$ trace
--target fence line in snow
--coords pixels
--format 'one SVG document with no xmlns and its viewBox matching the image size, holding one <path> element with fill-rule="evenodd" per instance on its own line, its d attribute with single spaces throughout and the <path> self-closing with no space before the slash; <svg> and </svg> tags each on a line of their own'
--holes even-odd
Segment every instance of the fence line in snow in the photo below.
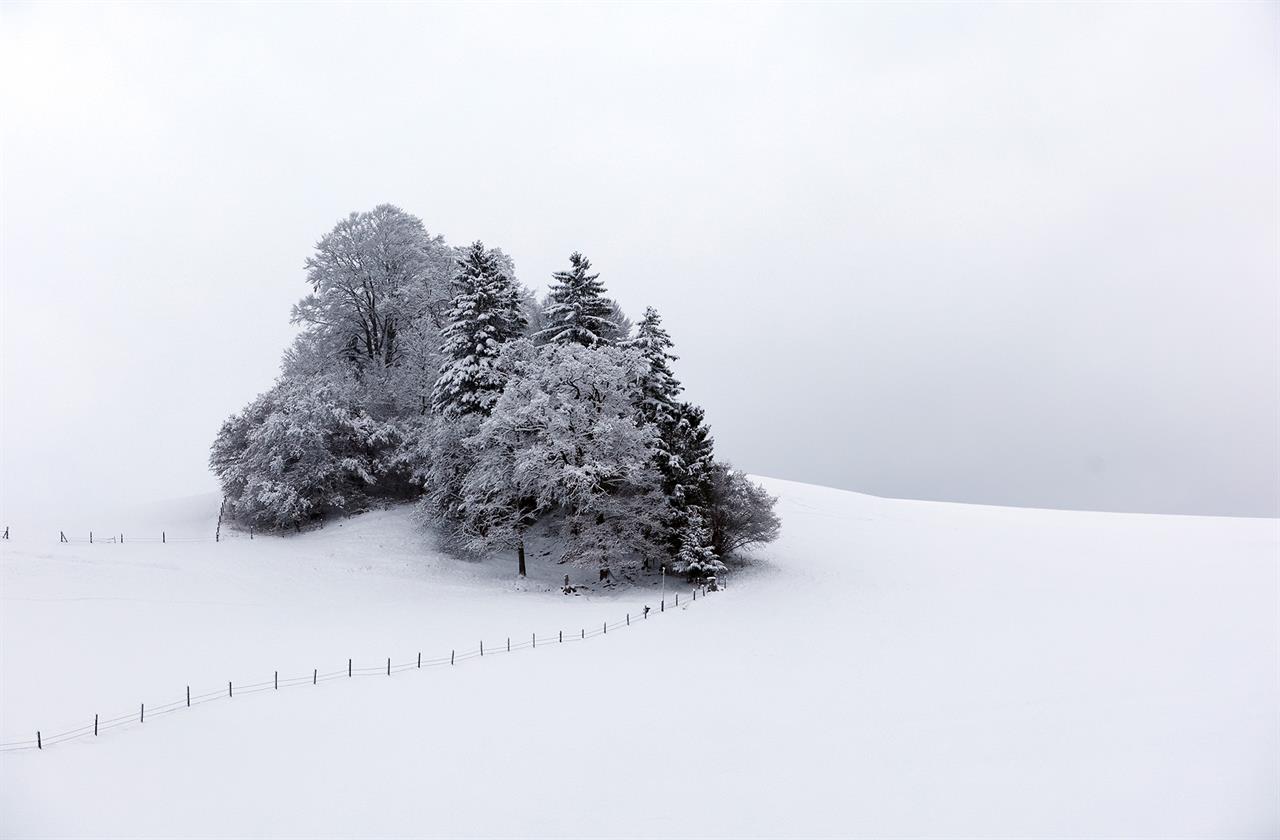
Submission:
<svg viewBox="0 0 1280 840">
<path fill-rule="evenodd" d="M 105 535 L 101 532 L 88 531 L 88 537 L 68 537 L 65 531 L 59 531 L 59 544 L 109 544 L 136 543 L 172 543 L 221 542 L 220 530 L 216 532 L 214 536 L 204 537 L 186 537 L 168 536 L 166 531 L 162 530 L 158 536 L 129 536 L 126 540 L 126 535 L 122 532 L 112 532 Z M 242 533 L 227 537 L 230 539 L 245 539 L 245 535 Z M 250 530 L 246 538 L 252 541 L 255 537 L 255 531 Z"/>
<path fill-rule="evenodd" d="M 321 674 L 316 667 L 311 675 L 281 678 L 278 671 L 273 672 L 273 680 L 237 685 L 229 680 L 225 686 L 192 696 L 189 684 L 183 698 L 149 709 L 144 702 L 137 710 L 104 719 L 95 714 L 91 723 L 48 736 L 38 729 L 33 740 L 0 742 L 0 752 L 41 750 L 45 747 L 87 737 L 95 737 L 103 732 L 135 723 L 144 724 L 148 717 L 162 716 L 220 699 L 232 699 L 236 696 L 308 685 L 317 686 L 322 682 L 359 677 L 391 676 L 405 671 L 444 666 L 455 666 L 461 662 L 530 649 L 586 640 L 607 634 L 610 629 L 615 630 L 646 622 L 650 614 L 665 614 L 665 596 L 656 611 L 646 607 L 634 616 L 629 613 L 612 623 L 607 621 L 591 629 L 582 626 L 577 634 L 561 630 L 543 637 L 533 632 L 529 638 L 514 642 L 507 636 L 505 644 L 487 645 L 482 639 L 476 648 L 460 651 L 451 648 L 449 655 L 423 660 L 421 652 L 407 662 L 394 662 L 392 656 L 376 666 L 354 666 L 353 658 L 347 660 L 346 667 Z M 704 586 L 694 587 L 685 605 L 712 591 Z M 675 592 L 673 609 L 679 607 L 679 592 Z"/>
</svg>

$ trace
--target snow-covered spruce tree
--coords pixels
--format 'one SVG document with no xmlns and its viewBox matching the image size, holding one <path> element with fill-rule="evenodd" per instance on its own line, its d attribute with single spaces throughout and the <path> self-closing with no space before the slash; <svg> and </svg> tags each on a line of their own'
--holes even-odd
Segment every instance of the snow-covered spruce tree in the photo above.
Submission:
<svg viewBox="0 0 1280 840">
<path fill-rule="evenodd" d="M 348 512 L 365 504 L 378 479 L 394 469 L 388 454 L 396 452 L 405 432 L 399 422 L 374 420 L 353 397 L 350 381 L 337 374 L 303 379 L 283 379 L 223 424 L 211 450 L 210 467 L 219 479 L 233 517 L 244 524 L 262 528 L 297 527 L 328 512 Z"/>
<path fill-rule="evenodd" d="M 668 333 L 661 325 L 661 318 L 656 310 L 649 306 L 635 330 L 635 335 L 620 342 L 620 346 L 637 351 L 644 360 L 648 368 L 641 376 L 638 385 L 639 412 L 646 422 L 658 426 L 674 420 L 676 400 L 682 390 L 682 386 L 671 371 L 670 363 L 678 358 L 672 351 L 673 343 Z"/>
<path fill-rule="evenodd" d="M 478 240 L 458 259 L 458 272 L 453 281 L 454 292 L 443 335 L 442 353 L 445 359 L 434 387 L 433 402 L 436 410 L 445 415 L 488 414 L 504 385 L 506 376 L 495 365 L 503 344 L 522 335 L 527 323 L 521 289 Z"/>
<path fill-rule="evenodd" d="M 680 536 L 680 546 L 673 565 L 673 571 L 686 574 L 691 580 L 717 574 L 724 571 L 727 567 L 719 560 L 711 543 L 711 533 L 699 510 L 696 515 L 688 517 Z"/>
<path fill-rule="evenodd" d="M 639 353 L 648 367 L 640 379 L 636 397 L 639 416 L 659 431 L 654 460 L 663 478 L 662 488 L 670 509 L 664 519 L 664 541 L 673 555 L 680 556 L 687 539 L 704 524 L 714 458 L 714 442 L 705 423 L 702 409 L 691 403 L 678 401 L 683 387 L 672 372 L 670 363 L 678 358 L 672 351 L 673 344 L 656 310 L 648 308 L 636 329 L 635 335 L 625 342 L 625 347 Z M 690 550 L 699 552 L 703 546 L 695 543 Z"/>
<path fill-rule="evenodd" d="M 525 530 L 544 514 L 554 511 L 562 518 L 566 560 L 596 565 L 606 577 L 614 564 L 626 564 L 653 551 L 649 535 L 654 532 L 663 510 L 658 477 L 651 464 L 654 428 L 636 422 L 631 396 L 643 364 L 635 354 L 612 347 L 587 348 L 573 343 L 535 346 L 524 340 L 508 343 L 500 361 L 509 378 L 502 394 L 467 445 L 477 460 L 462 484 L 461 518 L 475 548 L 514 547 L 521 558 Z"/>
<path fill-rule="evenodd" d="M 709 503 L 706 509 L 711 530 L 711 544 L 717 556 L 723 558 L 750 545 L 770 542 L 776 539 L 780 531 L 781 521 L 773 509 L 778 501 L 760 486 L 751 482 L 744 472 L 733 469 L 729 464 L 716 462 L 713 469 Z"/>
<path fill-rule="evenodd" d="M 574 252 L 570 257 L 570 270 L 553 273 L 554 282 L 550 289 L 544 311 L 545 326 L 536 336 L 539 341 L 558 344 L 577 344 L 588 348 L 608 344 L 621 328 L 614 315 L 615 305 L 605 295 L 605 287 L 599 280 L 599 274 L 590 273 L 591 264 L 580 252 Z"/>
</svg>

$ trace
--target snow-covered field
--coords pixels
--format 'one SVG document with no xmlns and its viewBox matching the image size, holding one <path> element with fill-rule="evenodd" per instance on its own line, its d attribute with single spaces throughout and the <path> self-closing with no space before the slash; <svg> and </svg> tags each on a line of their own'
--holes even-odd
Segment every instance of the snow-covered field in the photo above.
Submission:
<svg viewBox="0 0 1280 840">
<path fill-rule="evenodd" d="M 1276 837 L 1280 832 L 1279 522 L 1255 520 L 1053 512 L 890 500 L 766 479 L 780 500 L 784 536 L 731 578 L 730 589 L 690 604 L 596 638 L 437 667 L 242 694 L 36 751 L 0 753 L 0 826 L 4 836 L 521 836 Z M 553 586 L 566 569 L 535 557 L 530 582 L 517 586 L 511 557 L 470 564 L 440 556 L 406 511 L 373 512 L 302 536 L 207 543 L 59 545 L 56 528 L 35 531 L 16 521 L 0 556 L 3 610 L 0 620 L 0 741 L 19 741 L 180 698 L 188 683 L 194 692 L 342 669 L 444 654 L 600 625 L 659 602 L 649 586 L 564 597 Z M 208 535 L 215 510 L 206 500 L 191 513 L 154 510 L 151 523 L 100 522 L 103 531 Z"/>
</svg>

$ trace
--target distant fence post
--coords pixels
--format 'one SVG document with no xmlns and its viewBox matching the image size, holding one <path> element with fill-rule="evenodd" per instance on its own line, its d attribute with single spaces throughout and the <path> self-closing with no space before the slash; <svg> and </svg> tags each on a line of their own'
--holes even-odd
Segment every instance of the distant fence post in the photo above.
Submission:
<svg viewBox="0 0 1280 840">
<path fill-rule="evenodd" d="M 348 673 L 349 679 L 352 675 L 352 659 L 349 658 L 348 665 Z"/>
<path fill-rule="evenodd" d="M 232 683 L 230 680 L 228 684 L 228 689 L 229 697 L 233 697 Z"/>
<path fill-rule="evenodd" d="M 94 732 L 95 738 L 98 734 L 98 721 L 99 715 L 95 714 L 94 728 Z"/>
<path fill-rule="evenodd" d="M 38 749 L 42 749 L 42 740 L 40 731 L 38 729 L 37 734 L 37 741 Z"/>
<path fill-rule="evenodd" d="M 93 537 L 93 533 L 91 530 L 89 533 L 89 541 L 92 545 L 94 541 Z"/>
<path fill-rule="evenodd" d="M 451 666 L 454 665 L 454 662 L 456 650 L 451 650 L 450 662 Z"/>
<path fill-rule="evenodd" d="M 166 543 L 166 532 L 162 530 L 162 543 Z"/>
<path fill-rule="evenodd" d="M 386 672 L 389 677 L 391 674 L 391 659 L 392 658 L 388 657 L 387 662 L 387 670 Z"/>
<path fill-rule="evenodd" d="M 67 543 L 68 541 L 63 531 L 60 531 L 60 543 Z"/>
<path fill-rule="evenodd" d="M 140 704 L 140 723 L 145 721 L 145 704 Z"/>
<path fill-rule="evenodd" d="M 313 669 L 313 685 L 316 685 L 318 681 L 318 668 Z"/>
<path fill-rule="evenodd" d="M 273 681 L 274 685 L 273 686 L 274 690 L 278 690 L 278 670 L 274 671 Z"/>
<path fill-rule="evenodd" d="M 190 697 L 190 689 L 189 684 L 186 688 L 186 706 L 189 708 L 191 704 Z"/>
</svg>

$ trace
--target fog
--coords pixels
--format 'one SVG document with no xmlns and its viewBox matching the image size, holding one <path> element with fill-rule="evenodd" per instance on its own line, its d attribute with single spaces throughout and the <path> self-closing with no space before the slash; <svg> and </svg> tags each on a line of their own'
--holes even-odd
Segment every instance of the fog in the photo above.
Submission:
<svg viewBox="0 0 1280 840">
<path fill-rule="evenodd" d="M 213 491 L 207 449 L 221 421 L 271 384 L 292 334 L 288 307 L 306 292 L 302 264 L 315 241 L 346 213 L 391 201 L 458 245 L 478 238 L 513 255 L 521 281 L 542 291 L 573 249 L 583 250 L 628 313 L 656 306 L 674 338 L 687 396 L 706 407 L 720 454 L 750 472 L 885 495 L 1025 506 L 1228 515 L 1280 515 L 1280 199 L 1276 4 L 776 5 L 5 5 L 0 8 L 0 279 L 3 283 L 0 499 L 5 517 Z"/>
</svg>

